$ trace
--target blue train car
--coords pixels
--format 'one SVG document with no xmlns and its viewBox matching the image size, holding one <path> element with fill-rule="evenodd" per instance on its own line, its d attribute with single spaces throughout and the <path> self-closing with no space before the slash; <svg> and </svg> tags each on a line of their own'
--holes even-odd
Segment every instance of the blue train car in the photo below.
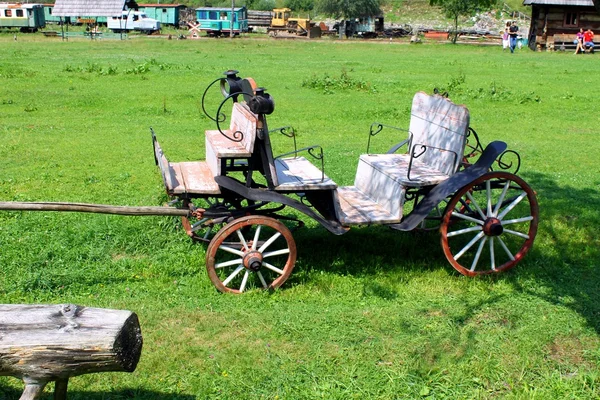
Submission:
<svg viewBox="0 0 600 400">
<path fill-rule="evenodd" d="M 163 25 L 169 25 L 177 27 L 180 25 L 181 17 L 180 15 L 182 10 L 186 8 L 186 5 L 176 4 L 138 4 L 139 10 L 144 12 L 148 17 L 154 19 L 158 21 Z"/>
<path fill-rule="evenodd" d="M 196 28 L 200 31 L 206 31 L 211 36 L 217 36 L 230 34 L 231 29 L 232 15 L 232 8 L 226 8 L 200 7 L 196 9 L 196 16 L 197 24 Z M 248 32 L 248 16 L 246 7 L 233 8 L 233 30 L 234 34 L 238 34 Z"/>
<path fill-rule="evenodd" d="M 0 3 L 0 28 L 19 28 L 21 32 L 36 32 L 37 30 L 45 27 L 44 10 L 42 4 L 20 4 Z"/>
</svg>

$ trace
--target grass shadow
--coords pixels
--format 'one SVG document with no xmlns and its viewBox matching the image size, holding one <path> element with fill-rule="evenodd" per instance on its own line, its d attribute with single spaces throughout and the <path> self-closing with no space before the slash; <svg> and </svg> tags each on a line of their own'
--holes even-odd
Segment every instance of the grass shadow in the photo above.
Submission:
<svg viewBox="0 0 600 400">
<path fill-rule="evenodd" d="M 79 391 L 75 390 L 66 392 L 68 400 L 122 400 L 127 399 L 150 400 L 195 400 L 197 397 L 193 395 L 164 393 L 160 392 L 142 389 L 121 389 L 121 390 L 106 392 L 97 392 Z M 17 399 L 21 396 L 22 392 L 16 389 L 7 387 L 0 383 L 0 400 L 12 400 Z M 53 398 L 53 385 L 48 386 L 39 400 L 48 400 Z"/>
</svg>

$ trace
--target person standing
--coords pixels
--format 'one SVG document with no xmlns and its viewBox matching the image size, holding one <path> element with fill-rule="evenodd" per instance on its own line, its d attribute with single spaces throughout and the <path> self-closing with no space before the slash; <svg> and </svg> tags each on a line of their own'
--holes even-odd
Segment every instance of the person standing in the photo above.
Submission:
<svg viewBox="0 0 600 400">
<path fill-rule="evenodd" d="M 503 32 L 502 33 L 502 41 L 503 51 L 509 48 L 509 34 L 510 22 L 507 22 Z"/>
<path fill-rule="evenodd" d="M 584 37 L 583 28 L 580 28 L 579 32 L 577 32 L 575 41 L 576 45 L 575 55 L 579 53 L 581 51 L 582 55 L 584 53 L 584 49 L 583 45 Z"/>
<path fill-rule="evenodd" d="M 511 53 L 514 53 L 514 50 L 517 44 L 517 38 L 519 29 L 517 25 L 516 26 L 516 21 L 513 21 L 509 29 L 509 45 Z"/>
<path fill-rule="evenodd" d="M 594 35 L 590 28 L 589 28 L 583 33 L 583 37 L 584 49 L 590 49 L 590 53 L 594 53 L 594 45 L 593 41 Z"/>
</svg>

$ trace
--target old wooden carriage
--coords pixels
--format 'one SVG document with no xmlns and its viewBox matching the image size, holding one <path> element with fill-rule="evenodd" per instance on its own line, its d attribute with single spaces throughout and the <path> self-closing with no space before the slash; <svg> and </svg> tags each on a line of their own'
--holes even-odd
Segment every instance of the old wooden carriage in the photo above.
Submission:
<svg viewBox="0 0 600 400">
<path fill-rule="evenodd" d="M 525 181 L 513 173 L 505 171 L 510 165 L 516 173 L 520 161 L 508 163 L 506 157 L 519 155 L 506 149 L 506 143 L 495 141 L 483 149 L 469 123 L 469 110 L 439 94 L 416 93 L 413 100 L 409 127 L 405 130 L 378 123 L 371 124 L 368 141 L 384 129 L 394 129 L 401 137 L 386 154 L 373 154 L 368 151 L 359 158 L 354 185 L 340 188 L 323 170 L 323 149 L 319 146 L 296 149 L 279 156 L 272 154 L 270 135 L 281 133 L 294 139 L 293 128 L 268 129 L 267 118 L 274 110 L 274 100 L 250 78 L 240 79 L 235 71 L 226 71 L 225 77 L 214 80 L 205 91 L 202 102 L 203 110 L 216 125 L 216 129 L 205 131 L 206 157 L 203 161 L 170 162 L 152 130 L 154 153 L 167 192 L 179 207 L 190 211 L 182 220 L 186 231 L 193 239 L 208 242 L 206 266 L 210 278 L 219 291 L 240 293 L 252 288 L 272 289 L 281 286 L 291 274 L 297 257 L 296 245 L 289 227 L 290 223 L 302 224 L 298 213 L 312 218 L 333 234 L 342 235 L 354 226 L 385 225 L 400 231 L 439 228 L 443 252 L 452 266 L 462 274 L 471 276 L 505 271 L 519 263 L 531 247 L 537 231 L 538 206 L 535 194 Z M 218 83 L 225 98 L 214 114 L 206 112 L 205 94 Z M 285 209 L 294 209 L 295 213 L 282 214 Z"/>
</svg>

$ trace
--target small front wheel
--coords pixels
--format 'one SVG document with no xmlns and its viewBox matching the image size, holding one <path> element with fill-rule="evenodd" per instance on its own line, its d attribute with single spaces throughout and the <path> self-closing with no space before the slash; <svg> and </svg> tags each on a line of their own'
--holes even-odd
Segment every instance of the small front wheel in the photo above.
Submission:
<svg viewBox="0 0 600 400">
<path fill-rule="evenodd" d="M 446 207 L 440 228 L 442 248 L 450 264 L 463 275 L 472 276 L 500 272 L 514 267 L 531 248 L 537 232 L 538 220 L 538 204 L 535 194 L 525 181 L 513 174 L 502 172 L 489 172 L 464 187 L 455 194 Z"/>
<path fill-rule="evenodd" d="M 209 277 L 219 291 L 238 294 L 254 288 L 267 289 L 274 289 L 280 287 L 290 275 L 294 267 L 297 255 L 295 242 L 289 229 L 281 222 L 273 218 L 253 215 L 240 218 L 233 221 L 222 228 L 213 238 L 207 248 L 206 266 Z"/>
</svg>

